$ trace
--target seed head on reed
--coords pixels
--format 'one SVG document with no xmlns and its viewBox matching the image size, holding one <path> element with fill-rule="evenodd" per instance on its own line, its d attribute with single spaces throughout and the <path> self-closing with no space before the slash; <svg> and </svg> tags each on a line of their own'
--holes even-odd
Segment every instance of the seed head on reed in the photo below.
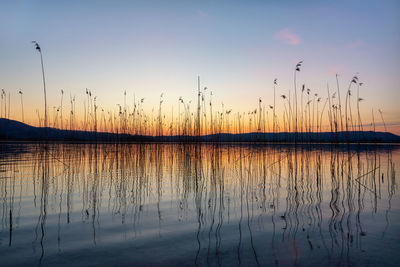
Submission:
<svg viewBox="0 0 400 267">
<path fill-rule="evenodd" d="M 299 61 L 296 65 L 296 66 L 295 70 L 298 71 L 300 71 L 300 68 L 303 62 L 304 61 Z"/>
</svg>

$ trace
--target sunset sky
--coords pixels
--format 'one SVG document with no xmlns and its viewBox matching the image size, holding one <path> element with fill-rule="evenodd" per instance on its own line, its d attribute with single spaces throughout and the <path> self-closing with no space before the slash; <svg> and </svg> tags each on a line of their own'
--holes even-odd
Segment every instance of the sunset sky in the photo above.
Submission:
<svg viewBox="0 0 400 267">
<path fill-rule="evenodd" d="M 304 84 L 313 92 L 327 98 L 327 84 L 336 91 L 335 73 L 338 73 L 343 98 L 353 75 L 357 74 L 363 85 L 360 90 L 362 118 L 368 124 L 371 120 L 372 108 L 382 110 L 390 131 L 400 134 L 400 1 L 359 1 L 288 1 L 60 1 L 0 1 L 0 88 L 11 93 L 11 119 L 21 120 L 21 109 L 18 91 L 22 89 L 25 108 L 25 122 L 37 123 L 35 110 L 43 111 L 43 93 L 40 58 L 31 41 L 36 40 L 42 47 L 48 93 L 49 110 L 60 105 L 60 89 L 65 91 L 65 108 L 69 108 L 69 95 L 76 95 L 78 108 L 83 108 L 86 87 L 97 97 L 98 104 L 105 109 L 116 109 L 116 104 L 122 104 L 126 89 L 128 102 L 133 104 L 133 99 L 145 98 L 145 106 L 148 110 L 158 106 L 160 93 L 164 93 L 164 106 L 167 113 L 173 106 L 177 106 L 180 95 L 187 100 L 196 100 L 197 76 L 200 75 L 202 87 L 206 86 L 214 92 L 213 101 L 219 109 L 222 101 L 226 108 L 242 112 L 257 108 L 259 96 L 267 104 L 273 104 L 273 79 L 278 78 L 277 95 L 286 94 L 289 89 L 293 90 L 293 75 L 295 64 L 301 60 L 305 61 L 298 75 L 298 87 Z M 375 121 L 381 122 L 377 112 Z"/>
</svg>

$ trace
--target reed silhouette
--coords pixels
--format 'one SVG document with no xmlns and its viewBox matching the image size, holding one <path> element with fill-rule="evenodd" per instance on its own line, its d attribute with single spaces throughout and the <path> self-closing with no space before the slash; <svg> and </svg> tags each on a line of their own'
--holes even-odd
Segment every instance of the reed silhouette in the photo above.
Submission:
<svg viewBox="0 0 400 267">
<path fill-rule="evenodd" d="M 21 108 L 22 118 L 22 122 L 24 122 L 24 114 L 23 99 L 23 93 L 20 89 L 19 91 L 21 103 Z"/>
<path fill-rule="evenodd" d="M 41 48 L 37 42 L 36 41 L 32 41 L 32 42 L 35 46 L 35 48 L 39 53 L 40 54 L 41 66 L 43 82 L 44 100 L 44 127 L 48 127 L 47 107 L 47 100 L 46 85 L 44 68 L 42 52 Z"/>
<path fill-rule="evenodd" d="M 245 112 L 238 112 L 221 102 L 221 106 L 213 107 L 215 98 L 214 91 L 200 85 L 200 76 L 197 77 L 197 107 L 192 107 L 192 100 L 179 97 L 177 115 L 173 104 L 169 109 L 164 99 L 164 92 L 160 96 L 158 107 L 152 107 L 151 112 L 143 107 L 144 98 L 136 99 L 135 93 L 131 101 L 127 90 L 123 91 L 124 102 L 111 108 L 98 105 L 98 99 L 93 90 L 86 88 L 84 98 L 70 94 L 70 103 L 69 116 L 64 116 L 63 96 L 66 90 L 62 89 L 60 103 L 53 106 L 53 117 L 49 118 L 47 101 L 45 73 L 41 46 L 35 41 L 31 41 L 40 55 L 42 74 L 44 98 L 44 115 L 36 109 L 38 121 L 37 126 L 46 128 L 50 126 L 63 130 L 87 132 L 88 138 L 94 136 L 93 141 L 97 140 L 100 133 L 123 134 L 116 139 L 125 140 L 128 135 L 139 137 L 158 137 L 159 141 L 172 140 L 167 137 L 176 136 L 180 142 L 219 141 L 229 141 L 228 134 L 247 134 L 258 133 L 252 142 L 280 142 L 301 143 L 327 141 L 318 134 L 329 133 L 331 137 L 329 142 L 333 143 L 346 142 L 363 142 L 368 139 L 372 143 L 376 136 L 376 126 L 373 111 L 371 122 L 365 124 L 365 120 L 360 110 L 360 105 L 364 100 L 360 95 L 360 87 L 364 84 L 359 81 L 358 74 L 354 75 L 350 81 L 345 95 L 344 112 L 342 111 L 341 92 L 338 75 L 336 75 L 336 89 L 333 93 L 327 84 L 327 96 L 323 92 L 311 89 L 302 84 L 300 93 L 298 82 L 298 75 L 303 65 L 303 61 L 299 61 L 295 66 L 293 76 L 294 93 L 290 87 L 288 91 L 279 90 L 277 79 L 273 80 L 273 105 L 269 104 L 270 100 L 260 96 L 256 106 Z M 6 92 L 3 88 L 1 95 L 1 117 L 10 119 L 10 104 L 11 92 L 8 92 L 8 105 Z M 25 122 L 22 94 L 20 89 L 22 121 Z M 386 133 L 388 131 L 381 109 L 378 110 Z M 74 139 L 75 132 L 68 132 L 65 139 Z M 357 99 L 352 98 L 353 86 L 357 87 Z M 372 133 L 364 133 L 365 125 L 371 125 L 370 129 Z M 276 93 L 281 96 L 281 101 L 276 101 Z M 214 134 L 214 138 L 203 138 Z M 355 108 L 358 113 L 353 115 Z M 53 123 L 48 124 L 51 118 Z M 270 132 L 271 138 L 267 137 Z"/>
</svg>

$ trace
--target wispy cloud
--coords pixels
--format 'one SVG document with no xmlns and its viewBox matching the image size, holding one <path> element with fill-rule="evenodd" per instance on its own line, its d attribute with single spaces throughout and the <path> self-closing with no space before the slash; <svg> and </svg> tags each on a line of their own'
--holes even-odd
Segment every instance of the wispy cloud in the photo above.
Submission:
<svg viewBox="0 0 400 267">
<path fill-rule="evenodd" d="M 300 37 L 297 34 L 293 33 L 291 29 L 287 28 L 286 28 L 279 31 L 275 34 L 275 38 L 282 41 L 283 42 L 290 45 L 298 45 L 303 42 L 302 41 Z"/>
<path fill-rule="evenodd" d="M 345 69 L 344 66 L 331 66 L 327 72 L 328 75 L 334 75 L 342 73 L 346 72 L 343 70 Z"/>
<path fill-rule="evenodd" d="M 198 10 L 197 13 L 198 17 L 202 19 L 207 19 L 209 17 L 208 13 L 205 12 L 201 10 Z"/>
<path fill-rule="evenodd" d="M 346 44 L 345 47 L 345 48 L 350 49 L 352 49 L 360 47 L 365 45 L 365 42 L 360 39 L 357 39 L 351 42 Z"/>
</svg>

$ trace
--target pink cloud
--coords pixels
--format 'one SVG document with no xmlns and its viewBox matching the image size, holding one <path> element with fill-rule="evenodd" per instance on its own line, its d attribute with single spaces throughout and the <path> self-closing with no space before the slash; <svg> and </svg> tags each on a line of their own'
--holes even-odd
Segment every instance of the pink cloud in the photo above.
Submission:
<svg viewBox="0 0 400 267">
<path fill-rule="evenodd" d="M 364 41 L 360 40 L 361 39 L 357 39 L 345 45 L 345 48 L 351 49 L 360 47 L 364 45 L 365 45 Z"/>
<path fill-rule="evenodd" d="M 329 75 L 335 75 L 339 73 L 339 72 L 338 68 L 334 67 L 331 67 L 327 73 Z"/>
<path fill-rule="evenodd" d="M 303 42 L 302 41 L 300 37 L 292 32 L 289 28 L 285 28 L 275 34 L 275 38 L 282 41 L 287 44 L 294 45 L 298 45 Z"/>
<path fill-rule="evenodd" d="M 342 66 L 331 66 L 327 72 L 327 73 L 330 77 L 331 75 L 333 76 L 337 74 L 338 74 L 346 72 L 343 70 L 346 69 Z"/>
<path fill-rule="evenodd" d="M 205 12 L 201 10 L 199 10 L 198 9 L 197 14 L 201 19 L 205 19 L 209 17 L 208 13 Z"/>
</svg>

